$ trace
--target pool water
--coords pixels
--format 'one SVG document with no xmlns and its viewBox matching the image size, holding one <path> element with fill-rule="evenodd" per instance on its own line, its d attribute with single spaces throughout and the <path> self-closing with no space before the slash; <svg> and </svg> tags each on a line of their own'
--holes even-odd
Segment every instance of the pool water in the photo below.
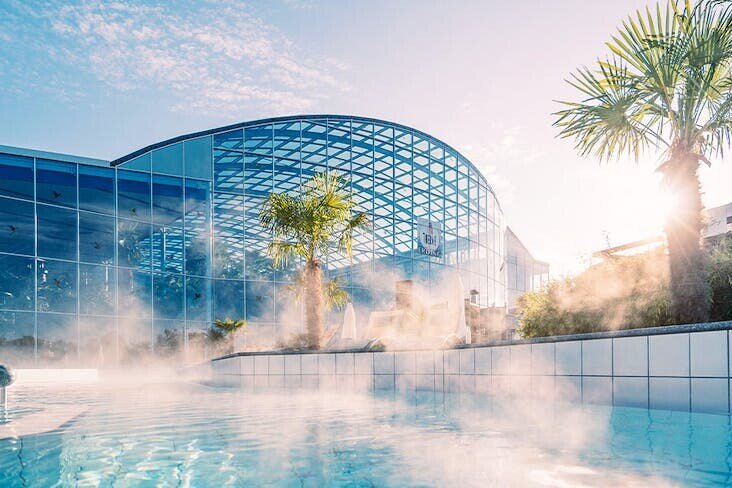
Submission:
<svg viewBox="0 0 732 488">
<path fill-rule="evenodd" d="M 63 423 L 47 431 L 0 439 L 0 486 L 294 486 L 724 486 L 732 483 L 730 460 L 732 440 L 729 417 L 627 408 L 592 407 L 527 400 L 436 393 L 379 393 L 297 389 L 267 389 L 252 391 L 179 381 L 147 379 L 144 384 L 109 382 L 62 386 L 46 384 L 18 385 L 12 389 L 7 422 L 1 430 L 40 410 L 49 409 L 49 417 L 60 406 L 78 410 L 72 418 L 60 418 Z"/>
</svg>

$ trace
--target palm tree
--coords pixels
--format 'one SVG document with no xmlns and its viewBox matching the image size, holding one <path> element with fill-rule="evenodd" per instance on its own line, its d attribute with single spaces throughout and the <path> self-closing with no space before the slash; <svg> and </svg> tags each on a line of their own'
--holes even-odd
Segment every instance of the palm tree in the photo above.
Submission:
<svg viewBox="0 0 732 488">
<path fill-rule="evenodd" d="M 331 250 L 338 249 L 350 257 L 354 230 L 365 228 L 368 224 L 367 216 L 361 212 L 353 212 L 354 204 L 340 177 L 332 173 L 319 173 L 301 187 L 300 195 L 295 196 L 285 193 L 271 193 L 260 211 L 260 222 L 272 235 L 273 239 L 268 246 L 268 252 L 272 258 L 275 266 L 286 265 L 289 256 L 299 256 L 304 262 L 301 277 L 304 291 L 305 319 L 309 345 L 313 349 L 319 349 L 323 328 L 323 319 L 326 296 L 329 285 L 323 281 L 322 262 Z"/>
<path fill-rule="evenodd" d="M 580 155 L 594 155 L 604 160 L 626 154 L 636 158 L 649 149 L 660 151 L 664 162 L 656 170 L 662 174 L 663 181 L 678 203 L 678 208 L 665 224 L 670 264 L 672 312 L 677 322 L 699 322 L 707 319 L 710 305 L 710 293 L 706 278 L 705 257 L 700 243 L 703 225 L 702 208 L 698 171 L 700 162 L 710 165 L 709 158 L 723 155 L 732 133 L 732 6 L 717 0 L 702 0 L 696 5 L 669 0 L 664 9 L 661 5 L 629 17 L 607 45 L 611 52 L 593 68 L 582 67 L 567 81 L 581 93 L 581 101 L 561 102 L 566 108 L 556 113 L 560 137 L 574 139 Z"/>
</svg>

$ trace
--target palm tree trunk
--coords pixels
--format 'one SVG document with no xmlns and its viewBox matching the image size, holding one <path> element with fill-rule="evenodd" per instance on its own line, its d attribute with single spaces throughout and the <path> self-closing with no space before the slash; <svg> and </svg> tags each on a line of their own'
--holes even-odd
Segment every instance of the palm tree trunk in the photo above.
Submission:
<svg viewBox="0 0 732 488">
<path fill-rule="evenodd" d="M 707 279 L 707 272 L 705 255 L 701 246 L 702 220 L 702 205 L 698 173 L 699 161 L 697 156 L 686 152 L 673 155 L 670 161 L 664 164 L 661 170 L 664 176 L 664 180 L 676 201 L 676 207 L 673 214 L 668 217 L 665 227 L 668 245 L 670 272 L 671 310 L 676 323 L 694 323 L 708 321 L 710 306 L 710 291 Z"/>
<path fill-rule="evenodd" d="M 316 350 L 321 348 L 320 340 L 323 334 L 324 308 L 323 285 L 323 273 L 318 261 L 312 260 L 305 263 L 305 295 L 304 299 L 305 303 L 305 318 L 309 347 Z"/>
</svg>

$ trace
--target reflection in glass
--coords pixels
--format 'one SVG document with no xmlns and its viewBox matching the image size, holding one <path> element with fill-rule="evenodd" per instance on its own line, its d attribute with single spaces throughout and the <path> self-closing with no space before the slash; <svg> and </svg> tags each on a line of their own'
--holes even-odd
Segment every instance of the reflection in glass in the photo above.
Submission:
<svg viewBox="0 0 732 488">
<path fill-rule="evenodd" d="M 211 179 L 212 151 L 212 147 L 211 136 L 206 136 L 200 138 L 189 140 L 184 143 L 185 168 L 184 172 L 186 177 L 191 177 L 205 179 Z"/>
<path fill-rule="evenodd" d="M 225 280 L 216 280 L 214 283 L 214 319 L 221 319 L 230 318 L 236 320 L 245 319 L 244 304 L 245 289 L 243 281 Z"/>
<path fill-rule="evenodd" d="M 32 366 L 35 362 L 35 314 L 31 312 L 0 312 L 0 356 L 5 364 L 11 364 L 16 367 Z"/>
<path fill-rule="evenodd" d="M 37 262 L 37 302 L 39 311 L 45 311 L 67 313 L 76 313 L 77 285 L 77 263 L 40 259 Z"/>
<path fill-rule="evenodd" d="M 113 264 L 114 260 L 115 236 L 115 219 L 111 217 L 83 211 L 79 213 L 79 261 L 86 262 L 104 264 Z"/>
<path fill-rule="evenodd" d="M 34 239 L 35 228 L 34 211 L 34 206 L 32 202 L 23 201 L 0 197 L 0 252 L 5 252 L 19 254 L 34 255 L 34 250 L 35 246 Z"/>
<path fill-rule="evenodd" d="M 109 266 L 102 266 L 81 264 L 79 267 L 79 305 L 81 314 L 112 315 L 115 309 L 116 289 L 116 268 Z"/>
<path fill-rule="evenodd" d="M 163 176 L 153 175 L 153 223 L 166 225 L 175 223 L 182 226 L 183 222 L 183 180 L 178 178 Z"/>
<path fill-rule="evenodd" d="M 33 200 L 34 188 L 33 165 L 33 159 L 27 157 L 4 154 L 0 154 L 0 195 Z"/>
<path fill-rule="evenodd" d="M 183 317 L 183 311 L 184 305 L 183 301 L 184 289 L 184 281 L 182 275 L 168 273 L 164 274 L 155 273 L 153 276 L 153 305 L 154 317 L 172 319 L 179 319 Z"/>
<path fill-rule="evenodd" d="M 151 263 L 151 229 L 150 224 L 128 220 L 118 219 L 117 239 L 118 241 L 118 258 L 120 266 L 150 269 Z"/>
<path fill-rule="evenodd" d="M 54 363 L 60 365 L 76 363 L 78 359 L 78 327 L 76 315 L 47 313 L 38 313 L 37 318 L 37 361 L 42 364 Z"/>
<path fill-rule="evenodd" d="M 118 173 L 118 191 L 117 195 L 118 205 L 118 216 L 120 217 L 146 221 L 150 219 L 150 174 L 119 170 Z"/>
<path fill-rule="evenodd" d="M 49 203 L 57 205 L 72 207 L 76 207 L 77 200 L 76 185 L 76 165 L 71 163 L 43 160 L 37 160 L 36 165 L 36 197 L 39 202 Z"/>
<path fill-rule="evenodd" d="M 183 252 L 184 242 L 182 229 L 172 226 L 153 226 L 152 243 L 153 247 L 152 251 L 153 255 L 153 269 L 158 271 L 183 273 Z"/>
<path fill-rule="evenodd" d="M 61 259 L 75 260 L 77 251 L 77 211 L 39 204 L 37 208 L 38 234 L 37 251 L 39 256 Z"/>
<path fill-rule="evenodd" d="M 115 211 L 114 204 L 114 170 L 107 168 L 79 165 L 79 208 L 85 210 L 103 213 L 112 215 Z"/>
<path fill-rule="evenodd" d="M 188 277 L 186 283 L 186 319 L 197 321 L 210 321 L 212 317 L 211 310 L 211 304 L 212 288 L 210 279 L 204 278 Z"/>
<path fill-rule="evenodd" d="M 34 310 L 34 262 L 32 258 L 0 254 L 0 309 L 11 310 Z"/>
<path fill-rule="evenodd" d="M 159 173 L 180 176 L 183 174 L 183 143 L 176 143 L 163 148 L 152 151 L 151 155 L 152 165 L 152 171 L 155 173 Z"/>
<path fill-rule="evenodd" d="M 119 309 L 118 314 L 122 316 L 141 317 L 147 317 L 151 316 L 152 310 L 152 278 L 151 273 L 129 269 L 118 269 L 118 295 Z"/>
</svg>

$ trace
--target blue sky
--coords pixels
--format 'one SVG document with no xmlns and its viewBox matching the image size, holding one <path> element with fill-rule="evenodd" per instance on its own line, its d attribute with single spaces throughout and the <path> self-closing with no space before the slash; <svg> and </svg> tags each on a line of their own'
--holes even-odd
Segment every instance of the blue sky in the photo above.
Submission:
<svg viewBox="0 0 732 488">
<path fill-rule="evenodd" d="M 529 1 L 378 1 L 273 0 L 262 2 L 211 1 L 110 2 L 0 1 L 0 143 L 102 158 L 115 158 L 150 143 L 183 133 L 250 119 L 296 113 L 346 113 L 393 120 L 429 132 L 459 149 L 479 166 L 497 192 L 508 221 L 537 258 L 548 260 L 559 273 L 579 270 L 591 251 L 659 233 L 663 216 L 654 168 L 660 160 L 653 154 L 638 163 L 626 160 L 600 165 L 596 160 L 577 158 L 569 142 L 555 139 L 551 113 L 558 107 L 554 100 L 573 96 L 563 80 L 571 70 L 604 54 L 604 43 L 623 18 L 648 2 L 641 0 L 587 1 L 583 0 Z M 701 170 L 707 206 L 719 205 L 731 201 L 732 164 L 715 161 L 713 168 Z"/>
</svg>

